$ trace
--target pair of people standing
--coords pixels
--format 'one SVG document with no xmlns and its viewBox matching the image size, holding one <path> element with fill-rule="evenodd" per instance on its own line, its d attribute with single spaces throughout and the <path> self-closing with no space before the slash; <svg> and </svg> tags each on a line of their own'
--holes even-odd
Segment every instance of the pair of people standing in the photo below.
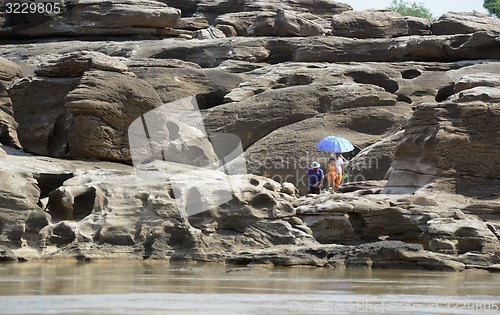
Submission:
<svg viewBox="0 0 500 315">
<path fill-rule="evenodd" d="M 331 157 L 328 162 L 326 172 L 326 176 L 328 183 L 328 190 L 330 187 L 332 192 L 336 191 L 340 185 L 342 181 L 343 175 L 345 173 L 344 168 L 344 159 L 340 153 L 335 153 L 335 156 Z M 321 190 L 325 176 L 323 171 L 320 166 L 319 162 L 313 162 L 308 172 L 309 182 L 309 193 L 319 194 Z"/>
</svg>

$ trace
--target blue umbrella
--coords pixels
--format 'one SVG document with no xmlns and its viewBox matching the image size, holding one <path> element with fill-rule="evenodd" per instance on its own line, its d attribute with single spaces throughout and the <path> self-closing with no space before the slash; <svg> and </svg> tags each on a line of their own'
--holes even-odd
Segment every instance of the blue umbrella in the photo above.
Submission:
<svg viewBox="0 0 500 315">
<path fill-rule="evenodd" d="M 324 138 L 320 141 L 317 144 L 317 148 L 322 151 L 326 152 L 339 153 L 345 153 L 354 150 L 354 146 L 346 139 L 342 137 L 336 136 L 331 136 Z"/>
</svg>

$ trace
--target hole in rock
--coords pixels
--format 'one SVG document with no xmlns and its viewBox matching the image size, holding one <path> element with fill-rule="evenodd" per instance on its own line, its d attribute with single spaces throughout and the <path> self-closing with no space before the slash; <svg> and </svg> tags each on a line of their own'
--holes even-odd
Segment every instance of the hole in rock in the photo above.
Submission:
<svg viewBox="0 0 500 315">
<path fill-rule="evenodd" d="M 454 90 L 454 84 L 450 84 L 440 89 L 439 90 L 435 98 L 436 102 L 442 102 L 455 93 Z"/>
<path fill-rule="evenodd" d="M 259 186 L 260 182 L 259 184 L 259 181 L 253 178 L 250 179 L 250 184 L 254 186 Z"/>
<path fill-rule="evenodd" d="M 48 238 L 49 243 L 55 245 L 65 245 L 71 243 L 75 238 L 75 234 L 71 227 L 66 224 L 62 223 L 57 224 L 52 231 L 52 235 Z"/>
<path fill-rule="evenodd" d="M 457 249 L 459 254 L 463 254 L 469 252 L 481 252 L 483 249 L 483 245 L 482 240 L 478 239 L 460 239 L 457 245 Z"/>
<path fill-rule="evenodd" d="M 412 102 L 411 98 L 403 94 L 397 94 L 397 100 L 400 101 L 410 104 L 412 103 Z"/>
<path fill-rule="evenodd" d="M 271 208 L 277 204 L 276 200 L 269 194 L 265 193 L 259 193 L 251 199 L 250 204 L 253 207 L 257 208 L 261 208 L 266 206 L 270 206 Z"/>
<path fill-rule="evenodd" d="M 96 190 L 94 187 L 90 187 L 86 192 L 76 197 L 73 208 L 73 214 L 75 220 L 80 220 L 91 214 L 94 207 L 96 196 Z"/>
<path fill-rule="evenodd" d="M 451 42 L 450 45 L 451 48 L 458 48 L 469 41 L 470 37 L 470 35 L 464 35 L 462 36 L 455 36 Z"/>
<path fill-rule="evenodd" d="M 392 79 L 383 73 L 368 73 L 360 71 L 355 71 L 353 72 L 346 73 L 346 75 L 351 77 L 354 82 L 361 84 L 368 84 L 375 85 L 381 87 L 388 92 L 394 94 L 399 88 L 398 82 Z"/>
<path fill-rule="evenodd" d="M 74 196 L 72 201 L 68 199 L 67 195 L 59 190 L 55 190 L 49 194 L 48 212 L 55 221 L 72 220 L 80 220 L 91 214 L 94 207 L 96 196 L 96 189 L 93 187 L 89 187 L 82 193 L 76 196 Z"/>
<path fill-rule="evenodd" d="M 51 192 L 62 186 L 65 181 L 73 177 L 73 173 L 64 173 L 58 174 L 44 173 L 40 173 L 33 176 L 37 182 L 41 192 L 40 198 L 48 197 Z"/>
<path fill-rule="evenodd" d="M 459 255 L 460 254 L 468 253 L 466 252 L 482 251 L 483 247 L 483 240 L 477 238 L 479 234 L 478 231 L 472 228 L 468 227 L 460 227 L 453 235 L 458 238 L 458 242 L 457 247 Z"/>
<path fill-rule="evenodd" d="M 422 75 L 421 71 L 412 69 L 410 70 L 406 70 L 401 73 L 401 74 L 404 79 L 413 79 Z"/>
</svg>

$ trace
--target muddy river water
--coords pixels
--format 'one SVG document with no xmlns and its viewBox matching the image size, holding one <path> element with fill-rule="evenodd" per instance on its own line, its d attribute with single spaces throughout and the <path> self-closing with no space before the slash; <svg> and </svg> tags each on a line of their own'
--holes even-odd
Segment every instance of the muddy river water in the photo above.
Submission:
<svg viewBox="0 0 500 315">
<path fill-rule="evenodd" d="M 98 314 L 103 315 L 152 314 L 500 314 L 500 274 L 477 271 L 466 271 L 461 273 L 396 270 L 328 269 L 318 268 L 273 268 L 230 266 L 218 264 L 180 264 L 132 262 L 103 262 L 97 263 L 53 262 L 29 263 L 0 264 L 0 314 Z"/>
</svg>

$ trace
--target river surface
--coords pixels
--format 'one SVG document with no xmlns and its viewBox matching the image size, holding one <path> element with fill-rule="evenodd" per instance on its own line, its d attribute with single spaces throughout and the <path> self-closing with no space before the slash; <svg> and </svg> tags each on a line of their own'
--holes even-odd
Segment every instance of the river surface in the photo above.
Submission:
<svg viewBox="0 0 500 315">
<path fill-rule="evenodd" d="M 500 314 L 500 274 L 475 271 L 467 271 L 459 273 L 415 271 L 306 268 L 248 268 L 215 264 L 187 264 L 111 262 L 89 263 L 49 262 L 29 263 L 0 264 L 0 314 L 86 314 L 112 315 L 142 314 L 146 315 L 163 314 L 354 314 Z"/>
</svg>

